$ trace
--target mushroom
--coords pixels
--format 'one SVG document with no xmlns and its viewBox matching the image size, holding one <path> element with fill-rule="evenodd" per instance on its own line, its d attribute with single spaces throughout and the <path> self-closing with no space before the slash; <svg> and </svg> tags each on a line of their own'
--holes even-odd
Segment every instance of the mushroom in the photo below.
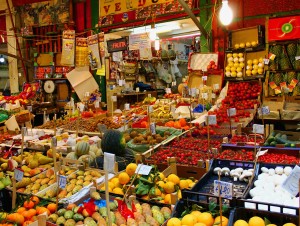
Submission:
<svg viewBox="0 0 300 226">
<path fill-rule="evenodd" d="M 270 177 L 271 176 L 275 174 L 275 170 L 272 168 L 270 168 L 268 174 L 269 172 Z"/>
<path fill-rule="evenodd" d="M 292 170 L 293 169 L 289 166 L 286 166 L 284 169 L 284 174 L 287 176 L 289 176 Z"/>
<path fill-rule="evenodd" d="M 221 174 L 227 176 L 229 176 L 230 172 L 230 169 L 227 167 L 223 167 L 221 171 Z"/>
<path fill-rule="evenodd" d="M 268 173 L 269 171 L 269 169 L 265 167 L 262 167 L 261 170 L 263 173 Z"/>
<path fill-rule="evenodd" d="M 244 172 L 243 168 L 237 168 L 234 170 L 240 174 L 242 174 L 243 170 Z"/>
<path fill-rule="evenodd" d="M 216 174 L 220 174 L 218 173 L 221 172 L 221 168 L 220 167 L 216 167 L 214 170 L 215 175 Z"/>
<path fill-rule="evenodd" d="M 239 173 L 234 170 L 231 172 L 230 171 L 230 176 L 233 177 L 234 181 L 238 181 L 237 180 L 239 177 L 240 176 Z"/>
<path fill-rule="evenodd" d="M 243 181 L 248 182 L 250 177 L 254 174 L 253 173 L 249 171 L 244 171 L 243 173 L 239 178 L 240 181 Z"/>
<path fill-rule="evenodd" d="M 282 175 L 284 171 L 285 170 L 281 167 L 278 167 L 278 165 L 275 169 L 275 173 L 279 175 Z"/>
</svg>

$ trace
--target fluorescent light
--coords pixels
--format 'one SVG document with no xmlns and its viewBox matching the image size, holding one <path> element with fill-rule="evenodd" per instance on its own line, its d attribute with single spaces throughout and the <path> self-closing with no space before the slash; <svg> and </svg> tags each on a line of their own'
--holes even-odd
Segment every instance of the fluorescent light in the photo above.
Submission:
<svg viewBox="0 0 300 226">
<path fill-rule="evenodd" d="M 228 4 L 228 0 L 223 0 L 222 2 L 222 6 L 219 14 L 221 23 L 226 26 L 230 24 L 231 23 L 233 18 L 233 14 L 232 10 L 229 6 Z"/>
</svg>

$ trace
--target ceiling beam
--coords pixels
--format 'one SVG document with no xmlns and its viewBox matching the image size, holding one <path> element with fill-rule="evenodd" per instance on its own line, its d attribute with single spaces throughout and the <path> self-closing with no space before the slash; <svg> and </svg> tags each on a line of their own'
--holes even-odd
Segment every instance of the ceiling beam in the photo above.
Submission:
<svg viewBox="0 0 300 226">
<path fill-rule="evenodd" d="M 207 40 L 208 38 L 208 34 L 204 27 L 202 26 L 200 22 L 189 7 L 184 0 L 178 0 L 180 4 L 181 4 L 184 9 L 184 11 L 188 14 L 195 24 L 199 29 L 201 33 L 201 35 L 203 35 Z"/>
</svg>

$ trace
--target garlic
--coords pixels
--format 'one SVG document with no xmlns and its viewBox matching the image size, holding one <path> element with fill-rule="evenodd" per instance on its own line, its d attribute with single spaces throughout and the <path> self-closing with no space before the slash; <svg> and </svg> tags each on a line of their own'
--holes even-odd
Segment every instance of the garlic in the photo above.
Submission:
<svg viewBox="0 0 300 226">
<path fill-rule="evenodd" d="M 293 169 L 289 166 L 286 166 L 284 169 L 284 174 L 288 176 L 289 176 L 292 170 Z"/>
</svg>

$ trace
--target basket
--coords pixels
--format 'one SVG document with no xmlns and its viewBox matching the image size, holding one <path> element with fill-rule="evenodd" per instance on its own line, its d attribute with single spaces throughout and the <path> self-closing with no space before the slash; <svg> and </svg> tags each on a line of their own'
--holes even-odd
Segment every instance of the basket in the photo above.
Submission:
<svg viewBox="0 0 300 226">
<path fill-rule="evenodd" d="M 215 159 L 212 163 L 210 169 L 198 182 L 191 190 L 191 192 L 186 192 L 183 198 L 186 198 L 200 202 L 208 203 L 214 201 L 215 203 L 218 199 L 218 196 L 215 196 L 212 192 L 214 185 L 214 180 L 218 180 L 218 175 L 214 174 L 213 169 L 216 167 L 228 167 L 230 170 L 241 167 L 244 169 L 254 169 L 254 163 L 252 162 L 233 161 L 229 160 L 225 160 Z M 228 182 L 233 184 L 233 190 L 237 189 L 236 193 L 233 196 L 232 200 L 226 199 L 222 199 L 232 207 L 236 205 L 238 199 L 245 197 L 245 194 L 248 189 L 249 184 L 243 181 L 235 181 L 230 177 L 224 177 L 224 176 L 220 178 L 223 181 Z M 254 172 L 255 176 L 258 173 Z"/>
</svg>

